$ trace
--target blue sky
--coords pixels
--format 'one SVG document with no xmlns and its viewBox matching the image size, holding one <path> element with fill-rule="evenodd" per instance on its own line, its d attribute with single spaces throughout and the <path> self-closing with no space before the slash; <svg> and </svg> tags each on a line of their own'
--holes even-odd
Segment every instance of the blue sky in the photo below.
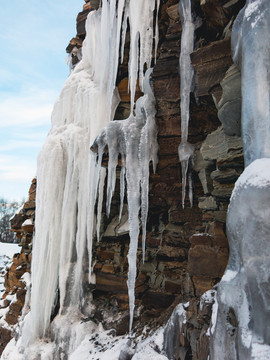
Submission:
<svg viewBox="0 0 270 360">
<path fill-rule="evenodd" d="M 0 21 L 0 41 L 1 45 L 0 66 L 0 197 L 19 200 L 28 195 L 28 190 L 32 179 L 36 173 L 36 159 L 50 126 L 50 117 L 53 105 L 69 73 L 69 69 L 65 63 L 66 57 L 65 49 L 70 39 L 76 35 L 76 16 L 83 8 L 84 0 L 1 0 Z"/>
</svg>

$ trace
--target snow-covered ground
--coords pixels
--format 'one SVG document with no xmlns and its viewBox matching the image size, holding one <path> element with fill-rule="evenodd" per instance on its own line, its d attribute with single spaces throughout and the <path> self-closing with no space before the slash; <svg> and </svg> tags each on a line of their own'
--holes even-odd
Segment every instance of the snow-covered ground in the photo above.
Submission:
<svg viewBox="0 0 270 360">
<path fill-rule="evenodd" d="M 6 272 L 6 268 L 10 266 L 12 262 L 13 255 L 20 252 L 20 248 L 17 244 L 1 243 L 0 241 L 0 298 L 1 298 L 4 292 L 4 276 Z"/>
</svg>

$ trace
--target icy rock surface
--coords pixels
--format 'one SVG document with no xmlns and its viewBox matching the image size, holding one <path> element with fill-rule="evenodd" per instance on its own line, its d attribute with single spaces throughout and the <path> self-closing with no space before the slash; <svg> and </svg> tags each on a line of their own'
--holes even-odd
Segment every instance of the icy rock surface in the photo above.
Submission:
<svg viewBox="0 0 270 360">
<path fill-rule="evenodd" d="M 270 28 L 270 9 L 268 0 L 249 0 L 238 16 L 235 22 L 232 35 L 233 60 L 240 66 L 242 78 L 242 128 L 245 162 L 247 167 L 236 183 L 231 199 L 227 219 L 227 232 L 230 248 L 230 259 L 225 273 L 218 287 L 217 298 L 212 318 L 211 337 L 211 359 L 218 360 L 233 359 L 270 359 L 270 263 L 269 240 L 270 226 L 269 222 L 270 210 L 270 158 L 269 135 L 270 117 L 269 111 L 270 51 L 268 35 Z"/>
<path fill-rule="evenodd" d="M 238 65 L 241 71 L 242 80 L 242 133 L 246 166 L 256 159 L 266 157 L 270 157 L 270 141 L 269 139 L 270 127 L 270 49 L 268 36 L 270 29 L 270 14 L 269 1 L 265 0 L 248 0 L 244 9 L 241 10 L 235 21 L 232 34 L 232 53 L 234 62 Z"/>
<path fill-rule="evenodd" d="M 157 141 L 157 131 L 155 121 L 155 99 L 150 84 L 150 76 L 153 70 L 149 68 L 146 72 L 143 85 L 144 96 L 139 98 L 136 103 L 135 116 L 132 113 L 127 120 L 116 120 L 110 123 L 101 132 L 95 141 L 93 147 L 97 149 L 99 165 L 107 144 L 109 157 L 107 185 L 107 213 L 109 215 L 112 196 L 114 192 L 116 179 L 116 168 L 118 164 L 118 156 L 121 155 L 122 167 L 121 166 L 120 184 L 121 188 L 120 193 L 121 200 L 119 220 L 120 223 L 122 213 L 125 185 L 125 181 L 127 185 L 128 217 L 129 225 L 130 243 L 128 255 L 129 270 L 128 275 L 128 286 L 130 313 L 130 331 L 131 331 L 135 300 L 134 290 L 137 270 L 136 267 L 138 240 L 140 229 L 140 224 L 139 215 L 142 223 L 142 236 L 143 258 L 144 259 L 145 252 L 146 226 L 148 209 L 149 164 L 151 160 L 153 164 L 154 172 L 156 167 L 158 146 Z"/>
<path fill-rule="evenodd" d="M 184 359 L 188 350 L 188 349 L 180 346 L 179 342 L 179 338 L 181 335 L 183 324 L 187 323 L 186 322 L 186 310 L 189 305 L 189 303 L 184 304 L 180 303 L 174 310 L 164 330 L 164 337 L 163 350 L 164 352 L 170 360 L 178 359 L 179 358 Z"/>
<path fill-rule="evenodd" d="M 192 207 L 193 201 L 192 182 L 191 173 L 188 174 L 190 164 L 193 160 L 194 147 L 188 143 L 188 133 L 189 117 L 190 93 L 192 89 L 192 84 L 194 72 L 191 62 L 190 55 L 193 51 L 194 45 L 194 37 L 195 25 L 193 22 L 191 8 L 191 0 L 181 0 L 179 3 L 179 10 L 182 27 L 181 44 L 180 63 L 179 61 L 180 69 L 180 93 L 181 101 L 180 105 L 181 111 L 181 142 L 178 149 L 178 152 L 181 165 L 182 175 L 182 207 L 184 207 L 186 188 L 186 180 L 188 175 L 189 189 L 189 199 Z"/>
<path fill-rule="evenodd" d="M 228 266 L 219 286 L 217 297 L 217 315 L 216 322 L 212 319 L 212 340 L 211 359 L 253 359 L 254 348 L 259 344 L 270 345 L 270 300 L 269 296 L 270 290 L 270 258 L 268 241 L 270 228 L 269 222 L 270 210 L 269 206 L 270 196 L 270 159 L 258 159 L 248 166 L 237 182 L 233 192 L 227 218 L 227 231 L 230 248 L 230 258 Z"/>
</svg>

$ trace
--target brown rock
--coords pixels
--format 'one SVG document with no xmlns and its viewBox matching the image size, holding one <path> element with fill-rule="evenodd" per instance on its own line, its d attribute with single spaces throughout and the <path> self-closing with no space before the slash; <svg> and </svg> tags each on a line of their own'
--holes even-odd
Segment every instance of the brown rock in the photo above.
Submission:
<svg viewBox="0 0 270 360">
<path fill-rule="evenodd" d="M 198 245 L 209 246 L 211 247 L 213 242 L 213 237 L 206 233 L 202 233 L 204 234 L 195 234 L 190 237 L 190 241 L 193 247 Z"/>
<path fill-rule="evenodd" d="M 122 102 L 130 102 L 130 94 L 128 86 L 128 81 L 129 81 L 127 77 L 126 77 L 122 80 L 121 80 L 117 87 L 118 87 L 119 94 Z M 139 86 L 139 82 L 137 82 L 136 89 L 135 97 L 135 101 L 140 97 L 143 95 L 141 91 Z"/>
<path fill-rule="evenodd" d="M 165 290 L 170 293 L 179 294 L 181 294 L 183 290 L 183 288 L 182 284 L 178 281 L 179 282 L 171 281 L 167 280 L 169 281 L 165 281 Z"/>
<path fill-rule="evenodd" d="M 210 277 L 200 276 L 193 276 L 192 279 L 193 283 L 195 288 L 196 296 L 200 296 L 204 294 L 206 291 L 211 289 L 215 283 L 216 282 L 212 280 L 214 279 Z"/>
<path fill-rule="evenodd" d="M 155 79 L 154 82 L 154 91 L 155 95 L 158 99 L 175 102 L 180 100 L 180 81 L 179 77 L 176 73 L 175 75 L 171 75 L 171 77 L 170 78 L 162 79 Z"/>
<path fill-rule="evenodd" d="M 35 209 L 35 200 L 29 200 L 24 203 L 24 207 L 22 207 L 26 210 L 31 209 Z"/>
<path fill-rule="evenodd" d="M 220 248 L 216 246 L 211 247 L 204 245 L 195 245 L 190 248 L 188 255 L 188 270 L 191 275 L 202 276 L 206 276 L 214 278 L 221 278 L 225 270 L 227 264 L 228 258 L 228 250 L 224 248 Z"/>
<path fill-rule="evenodd" d="M 142 301 L 145 307 L 151 309 L 165 309 L 169 307 L 173 302 L 175 297 L 173 295 L 169 295 L 161 292 L 150 290 L 146 292 L 142 298 Z"/>
<path fill-rule="evenodd" d="M 11 331 L 7 329 L 3 328 L 0 328 L 0 355 L 1 355 L 4 349 L 8 343 L 12 338 Z"/>
<path fill-rule="evenodd" d="M 86 32 L 85 27 L 85 23 L 88 15 L 91 10 L 89 7 L 88 9 L 84 10 L 78 14 L 77 19 L 77 35 L 81 37 L 84 37 Z"/>
<path fill-rule="evenodd" d="M 164 245 L 159 250 L 157 256 L 157 260 L 160 260 L 164 261 L 165 259 L 168 260 L 177 260 L 178 262 L 185 261 L 187 258 L 187 249 L 177 248 L 172 246 Z"/>
<path fill-rule="evenodd" d="M 170 18 L 175 21 L 179 21 L 180 20 L 179 13 L 179 5 L 177 4 L 174 5 L 167 8 L 167 12 Z"/>
<path fill-rule="evenodd" d="M 108 293 L 114 293 L 112 294 L 119 293 L 127 293 L 127 283 L 126 285 L 127 278 L 122 276 L 118 276 L 110 274 L 106 274 L 99 271 L 96 275 L 96 289 Z"/>
<path fill-rule="evenodd" d="M 201 222 L 201 210 L 196 207 L 192 208 L 188 207 L 184 209 L 183 210 L 181 205 L 177 205 L 179 206 L 174 206 L 170 208 L 169 213 L 169 222 L 174 223 L 183 224 L 189 222 L 193 222 L 191 223 L 195 226 Z"/>
<path fill-rule="evenodd" d="M 111 264 L 105 264 L 104 266 L 103 264 L 101 271 L 104 273 L 113 274 L 115 273 L 115 269 L 113 265 Z"/>
<path fill-rule="evenodd" d="M 114 256 L 115 252 L 110 250 L 106 250 L 106 248 L 104 247 L 99 247 L 97 250 L 97 256 L 100 261 L 113 260 L 114 258 Z"/>
<path fill-rule="evenodd" d="M 18 320 L 18 318 L 21 314 L 22 308 L 23 308 L 23 304 L 19 301 L 16 302 L 11 304 L 7 313 L 5 317 L 5 321 L 10 325 L 14 325 L 17 324 Z"/>
<path fill-rule="evenodd" d="M 224 28 L 228 22 L 229 21 L 226 10 L 221 6 L 219 1 L 217 0 L 205 0 L 201 1 L 201 8 L 205 16 L 208 27 L 213 29 L 217 31 Z"/>
<path fill-rule="evenodd" d="M 67 54 L 68 53 L 71 53 L 73 49 L 73 48 L 77 47 L 78 49 L 82 47 L 82 44 L 83 40 L 77 36 L 75 38 L 71 39 L 70 43 L 69 44 L 66 49 Z M 86 10 L 89 8 L 85 9 Z"/>
<path fill-rule="evenodd" d="M 201 48 L 193 52 L 191 55 L 192 64 L 195 70 L 196 75 L 197 95 L 202 96 L 208 95 L 213 87 L 219 84 L 224 77 L 226 72 L 232 63 L 230 47 L 230 41 L 226 39 L 211 43 L 210 45 Z"/>
</svg>

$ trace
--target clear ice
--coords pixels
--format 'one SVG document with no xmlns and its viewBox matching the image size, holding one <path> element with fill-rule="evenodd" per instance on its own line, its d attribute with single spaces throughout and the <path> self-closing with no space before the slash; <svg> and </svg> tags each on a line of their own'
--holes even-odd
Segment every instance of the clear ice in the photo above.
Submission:
<svg viewBox="0 0 270 360">
<path fill-rule="evenodd" d="M 270 121 L 270 50 L 269 43 L 270 21 L 269 0 L 248 0 L 245 6 L 240 12 L 235 21 L 232 34 L 232 51 L 234 60 L 241 70 L 242 82 L 242 130 L 245 162 L 246 168 L 236 183 L 228 210 L 227 223 L 227 232 L 230 248 L 230 259 L 224 275 L 218 287 L 215 316 L 212 317 L 210 358 L 214 360 L 237 359 L 270 359 L 270 254 L 269 250 L 270 182 L 270 143 L 269 139 Z"/>
<path fill-rule="evenodd" d="M 269 140 L 270 126 L 270 100 L 269 96 L 270 90 L 269 46 L 269 38 L 268 40 L 270 16 L 269 2 L 262 0 L 249 0 L 244 9 L 239 14 L 234 23 L 234 30 L 232 36 L 232 54 L 234 62 L 241 68 L 242 77 L 242 134 L 245 156 L 245 162 L 246 166 L 256 159 L 266 157 L 270 157 L 270 144 Z"/>
<path fill-rule="evenodd" d="M 178 152 L 181 165 L 182 177 L 182 206 L 184 209 L 187 175 L 189 179 L 189 199 L 192 207 L 193 201 L 192 182 L 191 173 L 188 175 L 190 163 L 191 164 L 193 160 L 194 146 L 188 142 L 188 133 L 189 117 L 190 93 L 192 89 L 192 84 L 194 72 L 191 62 L 190 55 L 193 51 L 194 45 L 194 36 L 195 26 L 192 17 L 191 4 L 191 0 L 180 0 L 179 5 L 179 12 L 182 25 L 181 45 L 180 62 L 179 60 L 180 70 L 180 95 L 181 101 L 180 105 L 181 113 L 181 142 L 178 148 Z"/>
<path fill-rule="evenodd" d="M 136 254 L 140 226 L 139 221 L 139 213 L 140 207 L 144 240 L 148 203 L 148 176 L 149 158 L 155 166 L 157 159 L 156 129 L 154 122 L 154 98 L 150 87 L 147 83 L 143 85 L 144 77 L 149 78 L 150 70 L 144 75 L 144 69 L 150 67 L 154 42 L 156 49 L 158 40 L 157 24 L 154 28 L 154 12 L 158 13 L 159 0 L 102 0 L 102 7 L 89 13 L 86 23 L 86 37 L 83 44 L 81 60 L 71 72 L 55 105 L 52 115 L 52 126 L 38 159 L 35 235 L 33 245 L 32 276 L 30 310 L 20 324 L 19 345 L 23 358 L 36 359 L 35 354 L 31 353 L 30 346 L 39 338 L 50 337 L 55 343 L 55 351 L 62 346 L 64 352 L 69 352 L 78 339 L 72 338 L 74 319 L 84 313 L 89 313 L 91 295 L 85 291 L 87 281 L 91 279 L 92 240 L 95 230 L 99 239 L 103 188 L 105 175 L 101 165 L 103 146 L 108 143 L 110 154 L 107 194 L 107 212 L 109 209 L 115 183 L 115 168 L 119 152 L 125 160 L 121 175 L 121 213 L 122 211 L 126 178 L 129 204 L 129 215 L 131 243 L 129 253 L 129 291 L 131 302 L 131 315 L 134 307 L 134 287 L 136 275 Z M 130 28 L 129 84 L 132 105 L 134 103 L 137 76 L 146 95 L 136 102 L 136 117 L 131 106 L 131 117 L 125 122 L 111 122 L 120 100 L 118 92 L 115 86 L 120 53 L 124 48 L 128 20 Z M 108 124 L 108 135 L 104 144 L 100 144 L 98 155 L 88 151 L 100 132 Z M 123 127 L 122 136 L 129 140 L 114 138 L 118 134 Z M 69 320 L 69 325 L 62 328 L 63 319 Z M 60 310 L 56 311 L 56 303 L 60 303 Z M 95 205 L 98 198 L 97 215 L 95 211 Z M 138 132 L 138 126 L 142 131 Z"/>
<path fill-rule="evenodd" d="M 136 268 L 138 241 L 140 230 L 140 218 L 142 225 L 142 238 L 143 260 L 145 255 L 146 226 L 148 209 L 149 164 L 151 160 L 153 164 L 154 172 L 156 167 L 158 146 L 157 141 L 157 131 L 155 121 L 155 99 L 150 84 L 150 77 L 153 69 L 148 69 L 145 75 L 142 89 L 145 94 L 136 101 L 135 116 L 131 113 L 128 119 L 124 120 L 116 120 L 108 124 L 106 128 L 101 131 L 99 136 L 95 140 L 94 147 L 97 148 L 99 162 L 107 144 L 109 157 L 108 168 L 106 213 L 109 215 L 112 196 L 115 188 L 116 170 L 119 155 L 121 155 L 122 165 L 120 179 L 120 197 L 121 199 L 119 221 L 120 220 L 123 206 L 124 190 L 125 179 L 127 184 L 127 196 L 129 220 L 129 227 L 130 243 L 128 255 L 129 270 L 128 273 L 128 287 L 130 314 L 130 332 L 132 327 L 135 299 L 134 291 L 137 271 Z"/>
</svg>

